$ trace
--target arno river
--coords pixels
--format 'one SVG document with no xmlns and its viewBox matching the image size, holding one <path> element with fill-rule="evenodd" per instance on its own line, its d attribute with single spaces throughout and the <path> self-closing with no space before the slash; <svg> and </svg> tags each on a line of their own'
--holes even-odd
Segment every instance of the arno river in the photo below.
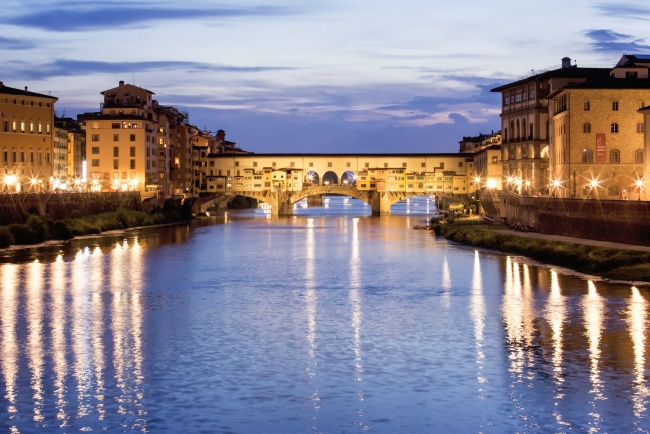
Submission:
<svg viewBox="0 0 650 434">
<path fill-rule="evenodd" d="M 424 199 L 394 206 L 392 217 L 370 217 L 370 209 L 354 199 L 330 198 L 323 208 L 297 209 L 295 217 L 272 219 L 263 210 L 231 212 L 199 220 L 188 226 L 151 228 L 76 240 L 64 245 L 0 253 L 0 432 L 303 433 L 380 433 L 649 432 L 648 343 L 650 287 L 622 282 L 610 283 L 513 256 L 457 245 L 411 226 L 423 223 L 434 205 Z"/>
</svg>

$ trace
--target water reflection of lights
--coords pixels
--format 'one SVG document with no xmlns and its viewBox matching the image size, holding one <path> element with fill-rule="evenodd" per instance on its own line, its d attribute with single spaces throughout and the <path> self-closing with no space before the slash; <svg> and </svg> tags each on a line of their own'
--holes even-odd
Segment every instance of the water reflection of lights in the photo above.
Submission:
<svg viewBox="0 0 650 434">
<path fill-rule="evenodd" d="M 442 284 L 443 294 L 442 303 L 445 308 L 449 309 L 451 302 L 451 278 L 449 266 L 447 259 L 445 255 L 443 262 L 442 279 Z"/>
<path fill-rule="evenodd" d="M 71 262 L 64 262 L 61 254 L 50 264 L 34 262 L 24 267 L 12 264 L 0 265 L 0 364 L 8 421 L 20 402 L 31 404 L 33 429 L 49 427 L 78 431 L 91 430 L 86 424 L 104 420 L 106 411 L 104 399 L 114 413 L 120 414 L 125 428 L 147 432 L 146 418 L 147 413 L 140 403 L 144 393 L 141 387 L 143 361 L 142 342 L 143 308 L 141 304 L 142 279 L 142 253 L 137 242 L 131 247 L 122 242 L 107 256 L 99 248 L 79 250 Z M 27 362 L 29 381 L 25 384 L 17 382 L 19 358 L 24 356 Z M 18 348 L 17 334 L 19 313 L 24 316 L 25 338 L 24 347 Z M 116 338 L 111 360 L 107 363 L 104 343 L 111 334 Z M 115 388 L 107 392 L 105 383 L 117 379 L 122 392 L 115 395 Z M 105 278 L 105 270 L 111 270 L 112 283 L 121 284 L 121 288 L 112 288 Z M 116 320 L 111 324 L 106 324 L 111 294 L 113 298 L 113 312 L 109 315 Z M 21 428 L 3 420 L 2 426 L 19 433 Z M 25 288 L 24 294 L 16 292 L 21 282 Z M 109 367 L 112 362 L 115 369 L 115 377 Z"/>
<path fill-rule="evenodd" d="M 601 358 L 600 344 L 603 322 L 604 301 L 598 293 L 594 282 L 590 280 L 588 283 L 588 293 L 584 298 L 583 305 L 586 329 L 589 342 L 590 367 L 592 387 L 591 393 L 595 394 L 594 399 L 604 399 L 602 392 L 602 382 L 600 378 L 599 362 Z"/>
<path fill-rule="evenodd" d="M 627 319 L 629 331 L 633 346 L 634 360 L 634 380 L 633 384 L 634 392 L 633 398 L 634 412 L 635 416 L 640 420 L 646 416 L 648 398 L 650 395 L 650 390 L 647 385 L 645 364 L 646 358 L 646 344 L 647 314 L 648 304 L 647 302 L 636 287 L 632 287 L 632 291 L 627 312 Z"/>
<path fill-rule="evenodd" d="M 555 409 L 553 414 L 558 424 L 565 425 L 568 423 L 563 421 L 563 417 L 557 409 L 559 403 L 564 397 L 563 389 L 564 377 L 562 365 L 563 357 L 563 328 L 566 317 L 566 307 L 564 297 L 561 292 L 558 275 L 555 270 L 551 270 L 551 289 L 546 310 L 546 316 L 550 324 L 552 332 L 553 350 L 552 360 L 553 368 L 553 376 L 556 387 L 556 397 Z"/>
<path fill-rule="evenodd" d="M 313 217 L 307 220 L 307 232 L 305 257 L 306 261 L 305 268 L 305 306 L 307 318 L 307 340 L 309 345 L 307 365 L 306 369 L 308 377 L 308 383 L 314 387 L 311 393 L 311 397 L 315 414 L 320 410 L 320 396 L 315 379 L 316 375 L 316 348 L 317 330 L 316 323 L 317 305 L 318 301 L 315 286 L 315 269 L 316 265 L 315 252 L 315 227 Z"/>
<path fill-rule="evenodd" d="M 15 419 L 18 392 L 17 388 L 18 360 L 19 353 L 16 335 L 17 317 L 18 311 L 17 290 L 16 285 L 18 281 L 18 265 L 14 264 L 6 264 L 1 267 L 0 310 L 0 323 L 1 343 L 0 352 L 3 361 L 2 366 L 2 373 L 4 380 L 5 388 L 5 392 L 4 396 L 7 400 L 7 415 L 8 421 L 7 426 L 13 431 L 18 432 L 16 427 L 12 425 L 11 421 Z"/>
<path fill-rule="evenodd" d="M 484 343 L 484 336 L 485 318 L 486 310 L 484 297 L 479 252 L 475 250 L 472 284 L 472 290 L 470 302 L 471 317 L 474 323 L 474 335 L 476 350 L 477 380 L 479 384 L 487 383 L 487 379 L 484 374 L 485 356 L 483 349 Z M 485 391 L 481 385 L 479 388 L 480 397 L 484 398 Z"/>
</svg>

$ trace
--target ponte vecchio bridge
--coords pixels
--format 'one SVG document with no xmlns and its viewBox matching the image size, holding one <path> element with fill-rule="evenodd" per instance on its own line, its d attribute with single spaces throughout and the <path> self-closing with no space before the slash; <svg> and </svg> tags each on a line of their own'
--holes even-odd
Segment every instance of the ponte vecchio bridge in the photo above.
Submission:
<svg viewBox="0 0 650 434">
<path fill-rule="evenodd" d="M 464 199 L 475 190 L 474 181 L 474 168 L 471 154 L 461 153 L 417 154 L 207 154 L 199 150 L 195 160 L 197 175 L 196 189 L 199 197 L 195 204 L 195 211 L 204 212 L 224 196 L 240 195 L 256 199 L 270 205 L 272 215 L 292 215 L 294 203 L 306 198 L 328 194 L 346 195 L 357 198 L 369 204 L 373 215 L 390 215 L 390 205 L 410 197 L 427 195 L 452 197 Z"/>
</svg>

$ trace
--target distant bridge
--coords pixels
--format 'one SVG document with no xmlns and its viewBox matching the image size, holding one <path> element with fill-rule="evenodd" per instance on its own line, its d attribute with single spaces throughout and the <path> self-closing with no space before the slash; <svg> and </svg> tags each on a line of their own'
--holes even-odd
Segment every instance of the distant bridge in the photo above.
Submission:
<svg viewBox="0 0 650 434">
<path fill-rule="evenodd" d="M 294 204 L 303 199 L 315 196 L 322 196 L 328 194 L 349 196 L 360 200 L 370 205 L 374 216 L 389 215 L 391 205 L 412 197 L 423 196 L 422 192 L 371 191 L 365 190 L 358 190 L 353 186 L 327 185 L 329 186 L 311 186 L 299 191 L 276 190 L 270 191 L 238 191 L 237 195 L 249 197 L 269 205 L 273 216 L 284 216 L 293 215 Z M 194 206 L 195 212 L 205 212 L 216 204 L 234 196 L 232 193 L 226 194 L 217 193 L 217 194 L 197 200 Z"/>
</svg>

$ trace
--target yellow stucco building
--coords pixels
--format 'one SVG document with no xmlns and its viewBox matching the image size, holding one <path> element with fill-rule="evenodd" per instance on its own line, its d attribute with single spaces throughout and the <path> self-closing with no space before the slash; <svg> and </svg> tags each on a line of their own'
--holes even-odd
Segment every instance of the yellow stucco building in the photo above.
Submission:
<svg viewBox="0 0 650 434">
<path fill-rule="evenodd" d="M 650 103 L 650 81 L 647 76 L 650 59 L 640 59 L 635 56 L 624 56 L 606 77 L 568 85 L 549 95 L 551 115 L 550 129 L 551 137 L 549 149 L 550 159 L 550 194 L 557 197 L 567 197 L 613 199 L 638 199 L 645 181 L 644 168 L 646 152 L 644 148 L 644 117 L 638 110 Z"/>
<path fill-rule="evenodd" d="M 54 105 L 58 98 L 29 91 L 27 87 L 20 89 L 9 87 L 0 82 L 0 147 L 2 167 L 0 182 L 0 190 L 4 192 L 40 192 L 53 191 L 57 181 L 54 177 L 53 167 L 54 141 Z"/>
</svg>

